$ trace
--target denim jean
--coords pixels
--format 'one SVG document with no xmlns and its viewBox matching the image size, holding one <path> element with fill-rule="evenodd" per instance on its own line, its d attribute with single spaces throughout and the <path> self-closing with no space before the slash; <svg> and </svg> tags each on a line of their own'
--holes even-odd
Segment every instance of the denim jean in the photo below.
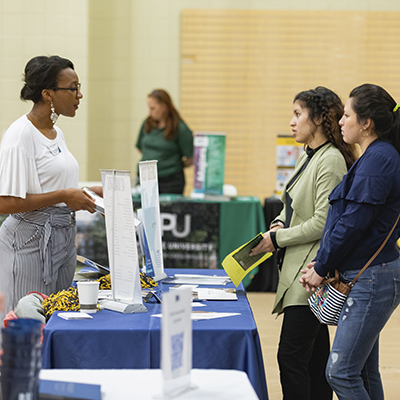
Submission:
<svg viewBox="0 0 400 400">
<path fill-rule="evenodd" d="M 379 334 L 400 302 L 400 259 L 390 262 L 381 264 L 367 268 L 353 287 L 343 307 L 326 369 L 326 376 L 329 383 L 340 400 L 384 400 L 384 395 L 379 370 Z M 360 270 L 345 271 L 342 276 L 345 282 L 351 281 Z"/>
</svg>

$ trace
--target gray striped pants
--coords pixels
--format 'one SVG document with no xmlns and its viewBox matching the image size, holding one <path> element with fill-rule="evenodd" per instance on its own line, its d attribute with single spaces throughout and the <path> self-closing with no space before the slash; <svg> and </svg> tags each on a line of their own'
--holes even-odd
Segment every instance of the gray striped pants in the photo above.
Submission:
<svg viewBox="0 0 400 400">
<path fill-rule="evenodd" d="M 75 214 L 69 207 L 60 207 L 52 206 L 35 211 L 10 215 L 3 223 L 0 228 L 0 290 L 5 294 L 6 302 L 5 313 L 14 309 L 19 300 L 31 291 L 37 291 L 48 295 L 69 287 L 72 283 L 76 265 L 76 254 L 75 237 L 76 233 Z"/>
</svg>

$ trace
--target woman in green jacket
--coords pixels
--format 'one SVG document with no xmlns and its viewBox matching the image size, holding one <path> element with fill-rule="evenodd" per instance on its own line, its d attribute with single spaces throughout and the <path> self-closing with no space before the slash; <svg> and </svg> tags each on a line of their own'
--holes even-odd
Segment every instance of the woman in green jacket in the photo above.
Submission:
<svg viewBox="0 0 400 400">
<path fill-rule="evenodd" d="M 354 148 L 344 143 L 338 122 L 343 114 L 343 104 L 335 93 L 323 86 L 315 89 L 301 92 L 295 97 L 293 105 L 293 117 L 290 123 L 295 141 L 304 144 L 305 152 L 299 157 L 292 177 L 288 182 L 281 197 L 284 206 L 280 215 L 271 223 L 269 231 L 265 233 L 263 241 L 253 249 L 252 254 L 279 249 L 280 273 L 273 313 L 284 314 L 278 352 L 278 359 L 283 396 L 284 400 L 327 400 L 332 398 L 332 392 L 324 376 L 325 367 L 330 351 L 329 333 L 327 327 L 321 325 L 309 309 L 307 300 L 310 295 L 299 282 L 300 273 L 314 258 L 318 250 L 328 211 L 328 195 L 341 180 L 356 158 Z"/>
</svg>

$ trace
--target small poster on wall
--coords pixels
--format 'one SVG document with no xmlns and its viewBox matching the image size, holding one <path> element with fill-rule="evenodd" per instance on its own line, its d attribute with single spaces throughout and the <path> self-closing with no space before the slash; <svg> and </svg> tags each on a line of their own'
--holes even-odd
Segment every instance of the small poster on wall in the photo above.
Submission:
<svg viewBox="0 0 400 400">
<path fill-rule="evenodd" d="M 281 194 L 283 189 L 288 181 L 292 175 L 297 161 L 299 157 L 304 151 L 303 144 L 297 143 L 292 136 L 284 135 L 277 135 L 276 156 L 277 171 L 276 192 L 277 194 Z"/>
<path fill-rule="evenodd" d="M 294 170 L 294 168 L 288 168 L 290 167 L 285 168 L 279 167 L 277 169 L 276 191 L 277 194 L 281 194 L 286 184 L 289 180 L 289 179 L 292 175 Z"/>
</svg>

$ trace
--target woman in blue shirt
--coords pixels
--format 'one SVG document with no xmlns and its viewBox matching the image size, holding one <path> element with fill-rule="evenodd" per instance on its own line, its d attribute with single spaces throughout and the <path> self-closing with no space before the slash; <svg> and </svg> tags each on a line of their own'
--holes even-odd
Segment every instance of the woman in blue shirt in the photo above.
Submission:
<svg viewBox="0 0 400 400">
<path fill-rule="evenodd" d="M 328 272 L 338 269 L 344 282 L 348 282 L 353 279 L 384 241 L 400 213 L 400 115 L 399 104 L 382 88 L 376 85 L 364 84 L 352 90 L 340 123 L 344 141 L 350 144 L 359 144 L 362 154 L 329 197 L 330 208 L 321 242 L 321 246 L 314 261 L 304 271 L 300 281 L 308 291 L 317 289 Z M 379 334 L 400 301 L 400 266 L 399 253 L 396 243 L 399 235 L 398 225 L 378 256 L 362 275 L 353 288 L 343 308 L 326 369 L 327 380 L 340 400 L 384 399 L 384 395 L 379 370 Z"/>
<path fill-rule="evenodd" d="M 264 238 L 252 251 L 251 255 L 280 248 L 281 256 L 279 282 L 275 298 L 273 313 L 283 314 L 283 318 L 278 350 L 278 360 L 282 390 L 284 400 L 332 400 L 332 391 L 325 378 L 324 371 L 330 350 L 329 334 L 327 326 L 321 325 L 308 306 L 308 300 L 310 296 L 298 281 L 302 270 L 316 257 L 329 208 L 328 199 L 329 194 L 340 181 L 356 158 L 353 147 L 343 142 L 339 122 L 343 114 L 343 104 L 339 97 L 329 89 L 321 87 L 297 93 L 293 102 L 293 117 L 290 123 L 294 139 L 305 146 L 305 151 L 298 159 L 292 176 L 283 191 L 281 198 L 284 205 L 282 212 L 272 221 L 269 231 L 264 234 Z"/>
</svg>

